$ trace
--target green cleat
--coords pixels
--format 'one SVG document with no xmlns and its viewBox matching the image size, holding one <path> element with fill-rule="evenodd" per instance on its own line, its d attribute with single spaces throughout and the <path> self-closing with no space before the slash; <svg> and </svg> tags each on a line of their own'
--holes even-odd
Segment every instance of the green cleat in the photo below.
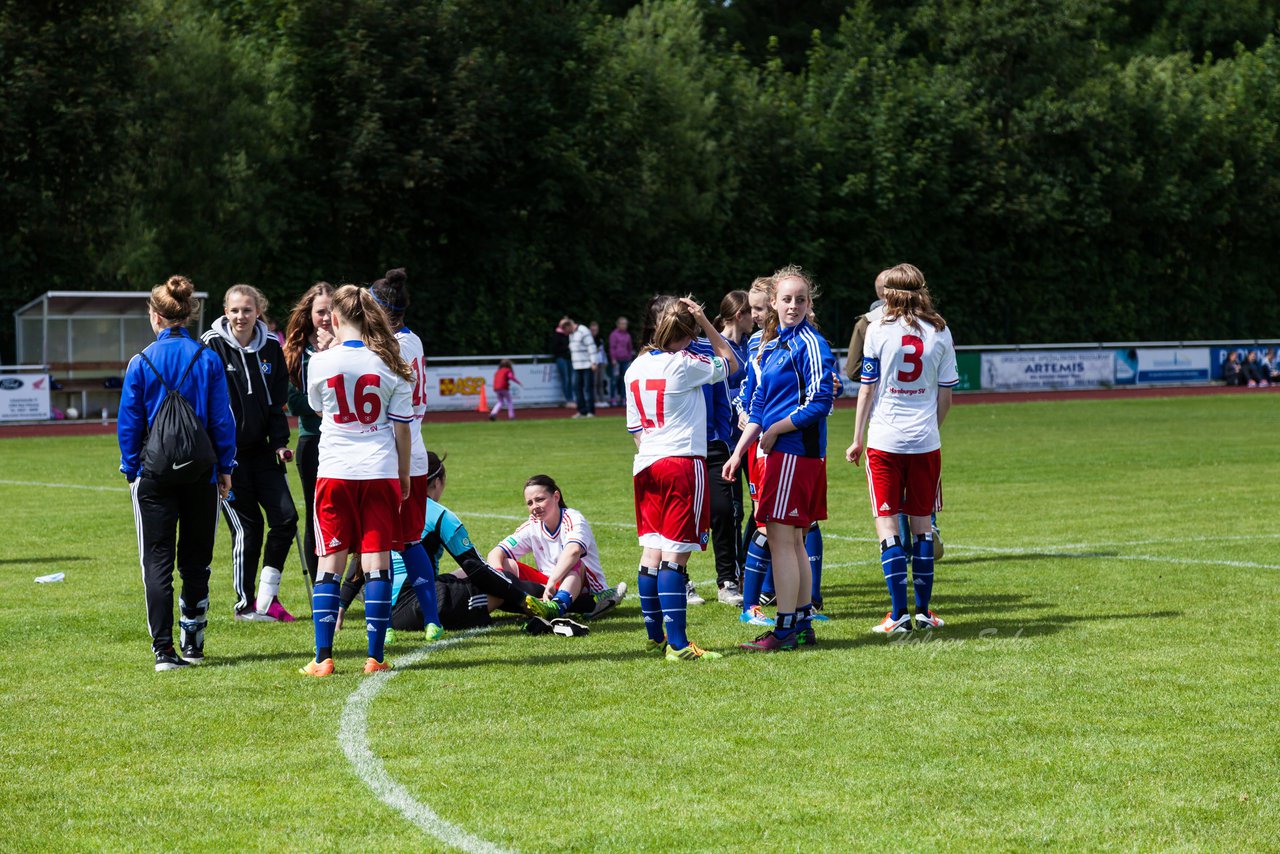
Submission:
<svg viewBox="0 0 1280 854">
<path fill-rule="evenodd" d="M 396 639 L 395 630 L 391 629 L 387 629 L 385 633 L 384 646 L 392 645 Z"/>
<path fill-rule="evenodd" d="M 719 659 L 723 657 L 720 653 L 701 649 L 695 644 L 691 642 L 688 646 L 679 650 L 668 647 L 666 654 L 666 661 L 690 661 Z"/>
<path fill-rule="evenodd" d="M 425 635 L 428 642 L 437 640 L 443 636 L 445 632 L 444 628 L 440 625 L 433 623 L 427 623 L 425 626 Z"/>
<path fill-rule="evenodd" d="M 544 600 L 530 595 L 526 595 L 524 604 L 527 611 L 531 615 L 549 621 L 560 617 L 561 615 L 558 604 L 552 601 Z"/>
<path fill-rule="evenodd" d="M 665 637 L 661 640 L 657 640 L 647 639 L 644 651 L 648 654 L 653 654 L 655 653 L 660 655 L 664 653 L 666 649 L 666 642 Z"/>
</svg>

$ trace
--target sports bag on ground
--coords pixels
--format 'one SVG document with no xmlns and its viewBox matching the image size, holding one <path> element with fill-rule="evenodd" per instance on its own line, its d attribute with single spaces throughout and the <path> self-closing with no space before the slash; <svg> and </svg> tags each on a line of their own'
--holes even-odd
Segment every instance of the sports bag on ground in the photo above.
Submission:
<svg viewBox="0 0 1280 854">
<path fill-rule="evenodd" d="M 175 387 L 169 385 L 144 352 L 139 354 L 161 381 L 167 392 L 148 431 L 142 452 L 141 475 L 166 484 L 187 484 L 206 479 L 217 458 L 206 430 L 190 404 L 178 390 L 206 348 L 203 341 Z"/>
</svg>

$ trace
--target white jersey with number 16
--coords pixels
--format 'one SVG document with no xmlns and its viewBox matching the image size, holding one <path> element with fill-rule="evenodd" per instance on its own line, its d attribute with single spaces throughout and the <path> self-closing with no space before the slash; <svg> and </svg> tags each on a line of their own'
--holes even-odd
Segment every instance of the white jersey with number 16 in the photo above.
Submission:
<svg viewBox="0 0 1280 854">
<path fill-rule="evenodd" d="M 728 377 L 727 363 L 720 357 L 706 357 L 685 351 L 672 353 L 652 349 L 637 357 L 625 374 L 627 430 L 641 434 L 641 441 L 633 465 L 633 476 L 658 460 L 668 457 L 693 456 L 705 457 L 707 452 L 706 407 L 701 390 L 703 385 L 723 381 Z"/>
<path fill-rule="evenodd" d="M 877 317 L 869 326 L 865 340 L 861 378 L 863 384 L 878 383 L 867 433 L 867 447 L 891 453 L 921 454 L 941 448 L 940 433 L 937 422 L 937 389 L 959 384 L 956 357 L 950 329 L 937 330 L 928 321 L 921 321 L 918 329 L 900 318 L 887 323 Z"/>
<path fill-rule="evenodd" d="M 394 372 L 375 354 L 358 341 L 347 341 L 314 355 L 309 362 L 307 395 L 311 407 L 322 414 L 318 477 L 351 480 L 370 480 L 398 477 L 397 452 L 391 421 L 413 424 L 412 384 Z"/>
</svg>

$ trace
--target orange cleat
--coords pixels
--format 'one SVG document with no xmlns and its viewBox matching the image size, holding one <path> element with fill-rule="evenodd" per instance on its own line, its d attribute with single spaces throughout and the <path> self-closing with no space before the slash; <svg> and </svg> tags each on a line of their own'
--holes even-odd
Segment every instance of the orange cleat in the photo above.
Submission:
<svg viewBox="0 0 1280 854">
<path fill-rule="evenodd" d="M 373 658 L 368 657 L 364 666 L 364 673 L 369 674 L 378 672 L 392 670 L 391 664 L 386 662 L 380 662 Z"/>
<path fill-rule="evenodd" d="M 298 671 L 303 675 L 314 677 L 326 677 L 334 674 L 334 663 L 332 659 L 328 658 L 321 662 L 312 661 Z"/>
</svg>

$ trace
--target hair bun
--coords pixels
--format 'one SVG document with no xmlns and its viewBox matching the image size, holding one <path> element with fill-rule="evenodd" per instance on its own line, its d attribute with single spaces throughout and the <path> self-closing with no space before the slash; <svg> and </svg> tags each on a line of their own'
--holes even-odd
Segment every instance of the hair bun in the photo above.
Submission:
<svg viewBox="0 0 1280 854">
<path fill-rule="evenodd" d="M 391 286 L 403 286 L 407 281 L 407 274 L 405 268 L 394 268 L 386 271 L 384 278 L 387 284 Z"/>
<path fill-rule="evenodd" d="M 192 296 L 194 292 L 194 287 L 190 281 L 184 276 L 180 275 L 173 275 L 166 282 L 166 289 L 171 297 L 180 303 L 186 303 Z"/>
</svg>

